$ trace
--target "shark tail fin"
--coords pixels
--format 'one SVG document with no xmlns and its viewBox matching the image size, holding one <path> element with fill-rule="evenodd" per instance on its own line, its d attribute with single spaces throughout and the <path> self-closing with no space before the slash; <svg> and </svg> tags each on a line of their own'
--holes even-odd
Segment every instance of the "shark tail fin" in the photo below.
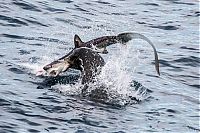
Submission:
<svg viewBox="0 0 200 133">
<path fill-rule="evenodd" d="M 154 51 L 155 61 L 155 67 L 158 74 L 159 76 L 160 74 L 159 65 L 159 61 L 157 52 L 155 47 L 153 43 L 145 36 L 139 33 L 133 33 L 129 32 L 131 33 L 122 33 L 118 35 L 117 34 L 117 39 L 120 43 L 124 44 L 133 39 L 141 39 L 147 41 L 152 47 Z"/>
</svg>

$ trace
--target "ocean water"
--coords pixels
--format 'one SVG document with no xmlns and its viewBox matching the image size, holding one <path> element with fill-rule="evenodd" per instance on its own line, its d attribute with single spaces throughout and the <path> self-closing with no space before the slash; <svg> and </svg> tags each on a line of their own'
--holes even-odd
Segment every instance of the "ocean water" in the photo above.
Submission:
<svg viewBox="0 0 200 133">
<path fill-rule="evenodd" d="M 199 0 L 155 0 L 151 1 L 143 0 L 84 0 L 80 1 L 68 0 L 0 0 L 0 133 L 102 133 L 145 133 L 152 132 L 187 133 L 200 132 L 199 124 L 200 118 L 199 114 L 200 110 L 199 91 L 199 68 L 200 64 L 199 49 Z M 95 38 L 106 35 L 116 35 L 124 32 L 135 32 L 143 34 L 153 42 L 157 49 L 160 61 L 160 67 L 161 75 L 158 76 L 154 67 L 154 58 L 153 51 L 147 42 L 140 40 L 133 40 L 124 45 L 116 44 L 108 47 L 109 53 L 101 56 L 105 59 L 106 64 L 102 69 L 101 74 L 97 76 L 97 82 L 90 85 L 90 95 L 86 97 L 81 96 L 80 71 L 70 70 L 55 78 L 49 77 L 37 77 L 36 74 L 46 64 L 66 54 L 74 47 L 73 42 L 73 38 L 75 34 L 79 35 L 83 41 L 88 41 Z M 103 100 L 92 94 L 95 89 L 103 85 L 107 87 L 108 98 Z"/>
</svg>

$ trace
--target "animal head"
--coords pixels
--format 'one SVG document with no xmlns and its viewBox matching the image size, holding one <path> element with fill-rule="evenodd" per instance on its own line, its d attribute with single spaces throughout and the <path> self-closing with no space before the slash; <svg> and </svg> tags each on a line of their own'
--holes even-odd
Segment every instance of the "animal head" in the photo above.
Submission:
<svg viewBox="0 0 200 133">
<path fill-rule="evenodd" d="M 48 64 L 45 66 L 43 68 L 49 76 L 54 76 L 54 77 L 58 75 L 62 72 L 68 71 L 66 70 L 71 67 L 79 70 L 83 69 L 80 67 L 81 61 L 80 62 L 79 58 L 77 58 L 75 53 L 79 52 L 75 49 L 82 47 L 84 47 L 84 43 L 77 34 L 76 36 L 75 34 L 74 39 L 74 46 L 75 46 L 73 50 L 71 51 L 66 55 L 62 57 L 57 60 L 54 61 L 49 64 Z"/>
<path fill-rule="evenodd" d="M 66 71 L 70 68 L 72 67 L 76 68 L 80 70 L 82 70 L 81 67 L 81 60 L 78 60 L 80 59 L 76 56 L 75 52 L 77 52 L 75 48 L 74 50 L 73 50 L 68 54 L 62 57 L 57 60 L 56 60 L 45 66 L 43 68 L 47 73 L 50 76 L 54 76 L 54 77 L 59 75 L 61 72 L 65 72 Z"/>
<path fill-rule="evenodd" d="M 105 63 L 103 59 L 99 54 L 88 48 L 84 47 L 80 48 L 77 48 L 73 49 L 70 53 L 64 56 L 57 60 L 56 60 L 45 66 L 43 68 L 47 73 L 50 76 L 57 76 L 61 73 L 66 71 L 70 68 L 76 69 L 81 71 L 82 73 L 83 78 L 82 82 L 84 83 L 90 80 L 98 71 L 98 69 L 102 67 Z"/>
</svg>

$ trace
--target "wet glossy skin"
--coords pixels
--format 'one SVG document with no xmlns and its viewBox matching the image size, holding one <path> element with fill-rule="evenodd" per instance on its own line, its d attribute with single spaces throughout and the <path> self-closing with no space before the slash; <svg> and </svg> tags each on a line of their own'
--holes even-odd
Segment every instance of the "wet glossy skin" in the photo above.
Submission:
<svg viewBox="0 0 200 133">
<path fill-rule="evenodd" d="M 99 54 L 88 48 L 77 48 L 73 50 L 68 54 L 51 63 L 43 68 L 51 76 L 57 76 L 62 72 L 64 72 L 68 70 L 68 68 L 72 68 L 80 70 L 82 73 L 82 83 L 90 82 L 92 79 L 97 73 L 105 63 L 104 60 Z"/>
</svg>

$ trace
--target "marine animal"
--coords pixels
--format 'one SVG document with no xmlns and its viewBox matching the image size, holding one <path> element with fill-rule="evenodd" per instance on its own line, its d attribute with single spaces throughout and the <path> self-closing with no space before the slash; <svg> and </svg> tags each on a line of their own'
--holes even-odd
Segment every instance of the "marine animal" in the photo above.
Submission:
<svg viewBox="0 0 200 133">
<path fill-rule="evenodd" d="M 101 68 L 105 63 L 103 59 L 100 55 L 99 53 L 105 54 L 109 52 L 106 49 L 107 46 L 118 43 L 125 44 L 129 41 L 133 39 L 142 39 L 148 42 L 152 47 L 154 51 L 155 61 L 155 67 L 158 74 L 160 76 L 158 55 L 155 47 L 151 41 L 146 37 L 142 34 L 129 32 L 130 33 L 123 33 L 119 34 L 116 36 L 104 36 L 91 40 L 87 42 L 83 42 L 78 35 L 74 35 L 74 43 L 75 47 L 69 53 L 62 57 L 50 63 L 43 67 L 43 69 L 47 74 L 49 76 L 57 76 L 62 72 L 64 72 L 71 68 L 79 70 L 82 72 L 82 83 L 84 83 L 91 80 L 89 79 L 95 76 L 98 70 L 98 68 Z"/>
</svg>

